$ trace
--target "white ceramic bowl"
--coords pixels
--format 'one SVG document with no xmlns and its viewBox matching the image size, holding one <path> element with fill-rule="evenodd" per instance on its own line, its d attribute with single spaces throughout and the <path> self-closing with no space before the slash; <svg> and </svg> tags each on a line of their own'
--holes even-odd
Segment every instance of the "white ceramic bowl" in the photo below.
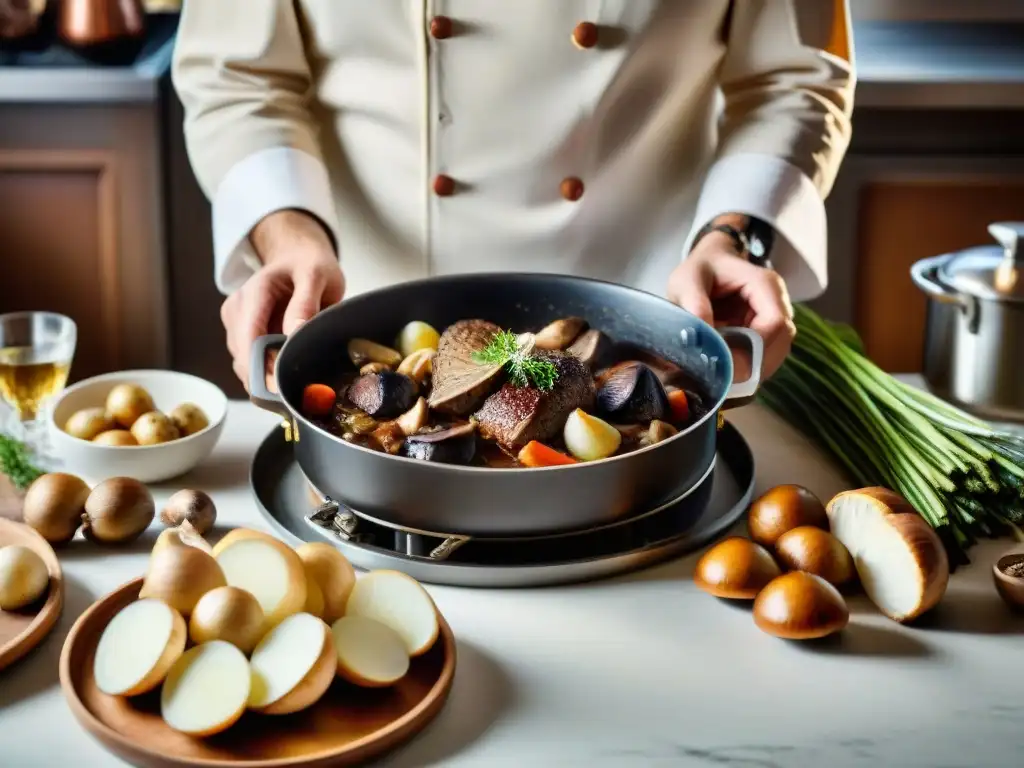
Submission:
<svg viewBox="0 0 1024 768">
<path fill-rule="evenodd" d="M 60 396 L 51 411 L 49 430 L 53 451 L 62 464 L 59 470 L 78 475 L 92 484 L 111 477 L 130 477 L 146 483 L 168 480 L 189 471 L 209 456 L 222 433 L 227 411 L 227 399 L 222 390 L 212 383 L 189 374 L 165 370 L 135 370 L 106 374 L 83 380 L 66 389 Z M 166 443 L 148 446 L 113 446 L 99 445 L 70 436 L 62 428 L 70 416 L 79 409 L 90 407 L 102 407 L 110 390 L 121 382 L 138 384 L 150 393 L 158 410 L 168 413 L 181 403 L 192 403 L 200 407 L 209 418 L 209 426 L 195 434 Z"/>
</svg>

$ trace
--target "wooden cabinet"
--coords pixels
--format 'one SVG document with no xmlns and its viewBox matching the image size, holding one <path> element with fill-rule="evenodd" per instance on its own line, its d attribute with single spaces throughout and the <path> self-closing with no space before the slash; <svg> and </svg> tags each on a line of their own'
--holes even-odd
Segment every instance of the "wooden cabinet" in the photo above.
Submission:
<svg viewBox="0 0 1024 768">
<path fill-rule="evenodd" d="M 813 305 L 831 319 L 852 323 L 861 334 L 868 354 L 884 369 L 894 373 L 921 371 L 926 301 L 921 291 L 911 282 L 909 269 L 919 259 L 995 242 L 987 232 L 987 225 L 998 220 L 1024 221 L 1024 111 L 998 113 L 965 112 L 934 114 L 924 111 L 863 113 L 855 126 L 855 139 L 828 202 L 830 283 L 826 294 Z"/>
<path fill-rule="evenodd" d="M 73 380 L 124 368 L 164 367 L 168 364 L 167 299 L 162 197 L 163 174 L 159 147 L 159 117 L 153 104 L 4 104 L 0 136 L 0 312 L 41 309 L 65 313 L 78 323 L 78 349 L 72 371 Z"/>
</svg>

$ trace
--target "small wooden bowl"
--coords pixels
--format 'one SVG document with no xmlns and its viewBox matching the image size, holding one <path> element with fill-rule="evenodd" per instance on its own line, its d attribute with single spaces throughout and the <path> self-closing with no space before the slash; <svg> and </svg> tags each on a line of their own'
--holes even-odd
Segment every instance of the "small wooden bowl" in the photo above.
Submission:
<svg viewBox="0 0 1024 768">
<path fill-rule="evenodd" d="M 50 544 L 32 528 L 22 523 L 0 518 L 0 547 L 11 545 L 22 545 L 30 548 L 40 555 L 46 565 L 50 575 L 50 582 L 46 595 L 35 603 L 19 611 L 0 611 L 0 670 L 16 662 L 39 644 L 49 633 L 60 617 L 63 605 L 64 583 L 61 567 L 58 558 Z"/>
<path fill-rule="evenodd" d="M 1024 611 L 1024 577 L 1014 577 L 1006 574 L 1001 570 L 1012 560 L 1024 556 L 1024 546 L 1018 546 L 1004 553 L 992 567 L 993 577 L 996 589 L 1002 599 L 1012 608 L 1018 611 Z"/>
<path fill-rule="evenodd" d="M 159 712 L 159 689 L 131 700 L 107 696 L 97 689 L 93 675 L 93 662 L 100 635 L 115 613 L 138 597 L 142 578 L 129 582 L 92 605 L 76 622 L 65 641 L 60 660 L 60 683 L 74 716 L 104 747 L 133 765 L 149 768 L 319 768 L 356 765 L 391 750 L 423 730 L 442 708 L 452 685 L 456 663 L 456 644 L 450 628 L 441 616 L 439 638 L 430 651 L 413 661 L 407 676 L 390 689 L 361 689 L 336 680 L 323 698 L 309 709 L 290 715 L 264 716 L 247 711 L 236 725 L 215 736 L 199 740 L 173 730 L 163 722 Z"/>
</svg>

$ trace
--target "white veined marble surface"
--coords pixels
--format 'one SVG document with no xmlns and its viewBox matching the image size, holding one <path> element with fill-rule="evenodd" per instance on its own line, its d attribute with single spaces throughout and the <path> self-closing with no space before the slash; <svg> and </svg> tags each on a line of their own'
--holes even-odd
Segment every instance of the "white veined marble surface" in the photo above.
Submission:
<svg viewBox="0 0 1024 768">
<path fill-rule="evenodd" d="M 993 589 L 989 566 L 1008 542 L 990 542 L 974 549 L 974 564 L 955 573 L 946 599 L 927 626 L 911 629 L 887 621 L 862 599 L 851 600 L 852 621 L 839 642 L 813 647 L 773 639 L 757 630 L 748 611 L 701 594 L 690 581 L 695 555 L 623 578 L 574 587 L 492 591 L 427 586 L 459 639 L 459 663 L 451 699 L 436 721 L 414 741 L 378 764 L 397 768 L 443 765 L 458 768 L 670 766 L 676 768 L 1010 768 L 1024 764 L 1024 619 L 1007 613 Z M 5 768 L 123 766 L 77 725 L 62 697 L 56 670 L 61 644 L 73 621 L 92 601 L 142 572 L 158 523 L 130 553 L 116 554 L 79 542 L 61 555 L 69 586 L 61 623 L 37 651 L 0 675 L 0 764 Z M 209 462 L 178 481 L 155 488 L 158 504 L 179 487 L 202 487 L 215 498 L 220 525 L 265 527 L 250 496 L 246 478 L 252 451 L 278 420 L 248 404 L 233 404 L 223 439 Z M 759 491 L 782 482 L 801 482 L 825 497 L 845 486 L 843 480 L 812 447 L 772 415 L 752 406 L 729 415 L 755 448 Z"/>
</svg>

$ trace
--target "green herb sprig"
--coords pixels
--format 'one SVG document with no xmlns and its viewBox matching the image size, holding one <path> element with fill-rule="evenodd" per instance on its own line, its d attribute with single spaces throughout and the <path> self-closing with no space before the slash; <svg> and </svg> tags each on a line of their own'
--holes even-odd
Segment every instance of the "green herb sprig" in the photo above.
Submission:
<svg viewBox="0 0 1024 768">
<path fill-rule="evenodd" d="M 24 490 L 36 479 L 45 472 L 32 464 L 30 450 L 26 445 L 10 436 L 0 433 L 0 472 L 7 476 L 17 490 Z"/>
<path fill-rule="evenodd" d="M 516 386 L 521 387 L 532 386 L 542 391 L 551 391 L 558 377 L 558 371 L 552 362 L 527 353 L 514 333 L 502 330 L 495 333 L 488 345 L 483 349 L 472 353 L 473 362 L 481 365 L 502 366 L 506 368 L 510 381 Z"/>
</svg>

